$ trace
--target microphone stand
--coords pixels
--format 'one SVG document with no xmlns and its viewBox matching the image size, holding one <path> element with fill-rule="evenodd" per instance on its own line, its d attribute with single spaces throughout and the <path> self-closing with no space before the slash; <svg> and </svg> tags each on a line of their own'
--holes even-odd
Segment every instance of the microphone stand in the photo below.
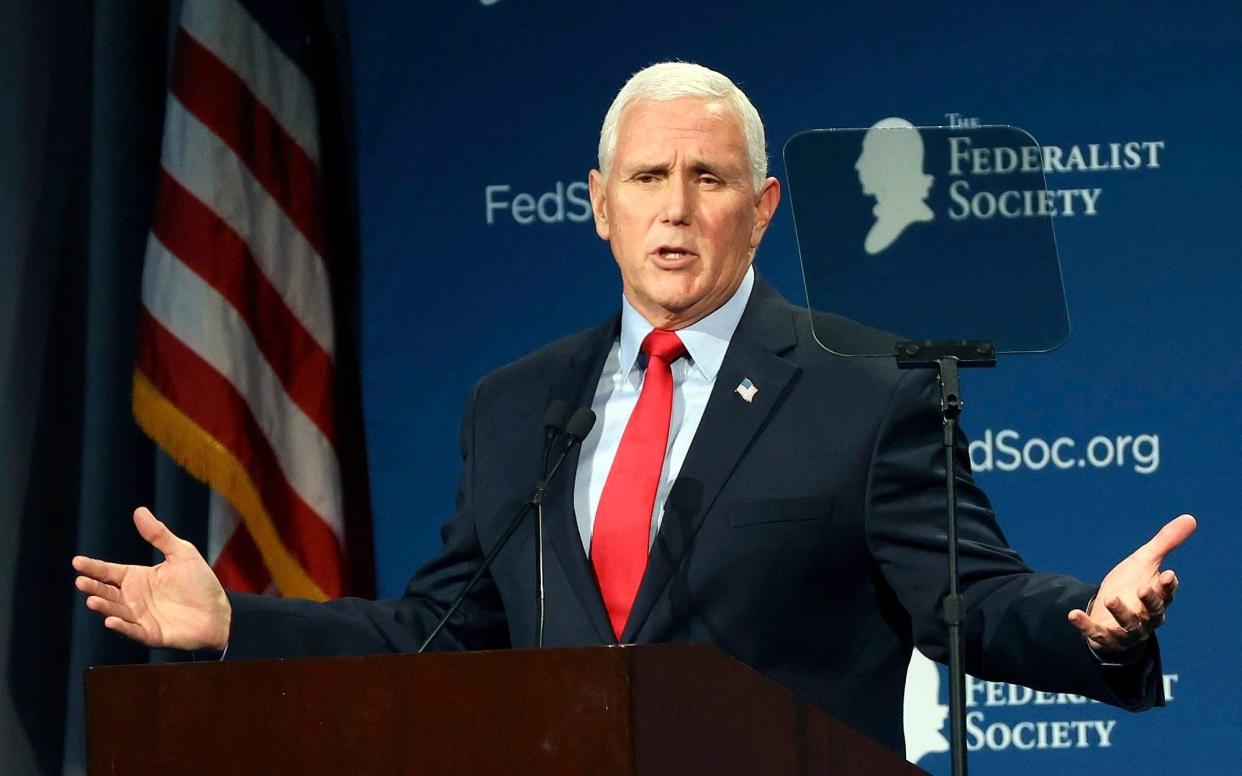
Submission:
<svg viewBox="0 0 1242 776">
<path fill-rule="evenodd" d="M 965 605 L 959 590 L 959 544 L 956 508 L 956 475 L 955 440 L 958 419 L 963 409 L 958 374 L 959 367 L 996 366 L 996 348 L 990 341 L 951 341 L 899 342 L 895 349 L 899 368 L 934 368 L 938 370 L 945 464 L 948 560 L 948 593 L 943 602 L 943 617 L 948 631 L 949 653 L 951 740 L 952 773 L 956 776 L 967 776 L 964 649 L 962 627 L 965 620 Z"/>
<path fill-rule="evenodd" d="M 544 641 L 545 607 L 544 548 L 544 513 L 542 500 L 536 507 L 536 534 L 535 557 L 537 597 L 537 615 L 536 648 L 541 649 Z M 555 399 L 550 404 L 545 417 L 545 440 L 541 471 L 545 480 L 549 480 L 548 467 L 554 442 L 563 433 L 569 406 L 563 399 Z"/>
<path fill-rule="evenodd" d="M 585 407 L 574 413 L 565 432 L 566 440 L 554 464 L 545 477 L 538 482 L 531 496 L 512 519 L 499 539 L 434 628 L 417 650 L 416 654 L 422 654 L 461 605 L 465 597 L 491 565 L 528 513 L 533 509 L 541 508 L 547 492 L 548 485 L 567 457 L 569 453 L 588 433 L 595 420 L 595 414 Z"/>
</svg>

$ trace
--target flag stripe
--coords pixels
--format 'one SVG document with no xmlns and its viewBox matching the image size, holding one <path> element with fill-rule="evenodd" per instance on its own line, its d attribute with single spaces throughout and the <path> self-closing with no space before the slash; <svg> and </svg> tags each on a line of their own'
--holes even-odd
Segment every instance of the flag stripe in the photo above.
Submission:
<svg viewBox="0 0 1242 776">
<path fill-rule="evenodd" d="M 233 69 L 250 90 L 317 164 L 319 158 L 317 109 L 313 88 L 305 73 L 278 47 L 274 45 L 263 29 L 242 7 L 232 0 L 214 0 L 209 3 L 185 2 L 181 18 L 181 26 L 200 43 Z"/>
<path fill-rule="evenodd" d="M 253 484 L 282 542 L 315 582 L 330 596 L 340 595 L 341 587 L 341 558 L 339 540 L 285 478 L 275 454 L 245 400 L 220 373 L 196 354 L 154 317 L 144 311 L 141 320 L 143 343 L 139 353 L 138 367 L 154 388 L 218 443 L 250 473 Z M 235 505 L 244 516 L 248 516 L 245 508 Z"/>
<path fill-rule="evenodd" d="M 265 566 L 259 549 L 244 526 L 237 526 L 214 563 L 213 568 L 221 584 L 228 589 L 258 594 L 263 592 L 271 582 L 271 577 Z"/>
<path fill-rule="evenodd" d="M 181 465 L 230 501 L 243 517 L 279 590 L 286 595 L 322 600 L 327 596 L 283 543 L 248 472 L 237 458 L 158 390 L 139 366 L 134 372 L 133 395 L 134 415 L 141 428 L 159 445 L 170 452 Z"/>
<path fill-rule="evenodd" d="M 328 278 L 323 260 L 276 202 L 227 145 L 185 109 L 175 97 L 170 94 L 167 107 L 163 161 L 164 168 L 175 180 L 215 213 L 246 243 L 258 267 L 279 292 L 285 303 L 325 352 L 333 355 L 333 328 Z"/>
<path fill-rule="evenodd" d="M 263 31 L 266 37 L 313 83 L 317 80 L 315 49 L 324 46 L 323 37 L 326 30 L 317 9 L 317 4 L 305 3 L 292 3 L 285 0 L 237 0 L 248 15 Z"/>
<path fill-rule="evenodd" d="M 230 504 L 227 499 L 221 498 L 219 494 L 213 491 L 208 497 L 208 524 L 207 551 L 205 555 L 209 563 L 214 564 L 231 537 L 235 528 L 240 524 L 242 517 Z"/>
<path fill-rule="evenodd" d="M 257 266 L 246 244 L 214 213 L 165 172 L 161 171 L 157 192 L 161 206 L 156 211 L 152 232 L 166 248 L 225 298 L 239 313 L 254 336 L 257 346 L 292 400 L 302 409 L 334 446 L 333 420 L 332 361 L 289 309 L 280 295 Z"/>
<path fill-rule="evenodd" d="M 229 589 L 258 594 L 270 588 L 272 584 L 271 576 L 263 561 L 262 554 L 242 522 L 244 518 L 230 502 L 215 490 L 209 495 L 207 558 L 222 585 Z"/>
<path fill-rule="evenodd" d="M 182 105 L 228 145 L 275 200 L 321 256 L 325 254 L 320 179 L 315 163 L 254 96 L 240 78 L 208 50 L 182 30 L 178 30 L 171 89 Z"/>
<path fill-rule="evenodd" d="M 246 323 L 231 304 L 152 236 L 149 243 L 144 272 L 143 303 L 148 313 L 229 383 L 230 391 L 242 397 L 257 420 L 255 430 L 273 450 L 283 476 L 306 503 L 342 538 L 342 503 L 335 450 L 329 440 L 285 392 L 278 378 L 264 359 Z M 200 389 L 192 380 L 186 384 Z"/>
</svg>

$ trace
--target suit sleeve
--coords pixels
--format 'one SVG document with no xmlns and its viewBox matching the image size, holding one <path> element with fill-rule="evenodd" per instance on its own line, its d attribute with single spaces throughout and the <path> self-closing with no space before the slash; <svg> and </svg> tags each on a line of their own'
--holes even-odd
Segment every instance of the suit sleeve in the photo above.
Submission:
<svg viewBox="0 0 1242 776">
<path fill-rule="evenodd" d="M 967 672 L 979 678 L 1024 685 L 1039 690 L 1074 693 L 1135 710 L 1163 704 L 1158 644 L 1152 637 L 1139 659 L 1123 667 L 1104 665 L 1088 648 L 1078 631 L 1066 621 L 1069 610 L 1085 607 L 1097 589 L 1068 576 L 1032 571 L 1007 543 L 985 494 L 973 483 L 966 437 L 959 431 L 955 443 L 960 588 L 967 608 L 964 637 Z M 944 663 L 949 658 L 942 602 L 948 591 L 944 448 L 937 382 L 929 370 L 910 370 L 899 379 L 876 437 L 868 481 L 866 538 L 882 574 L 910 616 L 915 645 L 929 657 Z"/>
<path fill-rule="evenodd" d="M 482 563 L 483 556 L 476 529 L 474 507 L 475 424 L 477 408 L 486 378 L 472 389 L 462 424 L 460 443 L 463 467 L 458 486 L 455 515 L 441 527 L 442 551 L 416 572 L 399 599 L 374 601 L 355 598 L 344 598 L 322 603 L 298 599 L 284 599 L 229 592 L 233 613 L 226 659 L 240 659 L 382 653 L 415 651 Z M 500 599 L 492 578 L 485 573 L 429 649 L 433 650 L 503 648 L 510 643 Z"/>
</svg>

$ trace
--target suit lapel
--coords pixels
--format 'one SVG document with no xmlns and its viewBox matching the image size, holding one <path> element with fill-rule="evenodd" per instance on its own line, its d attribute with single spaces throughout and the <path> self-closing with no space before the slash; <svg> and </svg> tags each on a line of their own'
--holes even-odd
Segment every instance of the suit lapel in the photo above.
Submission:
<svg viewBox="0 0 1242 776">
<path fill-rule="evenodd" d="M 598 585 L 583 548 L 574 508 L 574 487 L 581 445 L 573 449 L 550 485 L 545 510 L 545 529 L 552 553 L 558 559 L 572 587 L 598 636 L 602 642 L 611 643 L 615 640 Z M 571 356 L 569 367 L 551 386 L 549 400 L 562 399 L 573 409 L 590 406 L 606 359 L 619 330 L 619 314 L 592 331 L 584 345 Z"/>
<path fill-rule="evenodd" d="M 724 484 L 773 410 L 784 400 L 785 390 L 800 368 L 779 356 L 797 343 L 790 306 L 769 286 L 757 277 L 751 299 L 731 341 L 694 439 L 667 500 L 662 521 L 621 642 L 633 641 L 669 582 Z M 749 402 L 735 391 L 745 378 L 759 389 Z"/>
</svg>

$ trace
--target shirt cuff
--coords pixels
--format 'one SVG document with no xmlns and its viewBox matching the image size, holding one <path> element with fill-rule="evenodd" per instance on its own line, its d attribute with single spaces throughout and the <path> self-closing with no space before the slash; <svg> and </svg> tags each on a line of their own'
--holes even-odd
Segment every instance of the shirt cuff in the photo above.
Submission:
<svg viewBox="0 0 1242 776">
<path fill-rule="evenodd" d="M 190 652 L 191 658 L 194 662 L 205 661 L 223 661 L 228 651 L 228 644 L 223 651 L 211 649 L 203 649 L 193 650 Z"/>
</svg>

